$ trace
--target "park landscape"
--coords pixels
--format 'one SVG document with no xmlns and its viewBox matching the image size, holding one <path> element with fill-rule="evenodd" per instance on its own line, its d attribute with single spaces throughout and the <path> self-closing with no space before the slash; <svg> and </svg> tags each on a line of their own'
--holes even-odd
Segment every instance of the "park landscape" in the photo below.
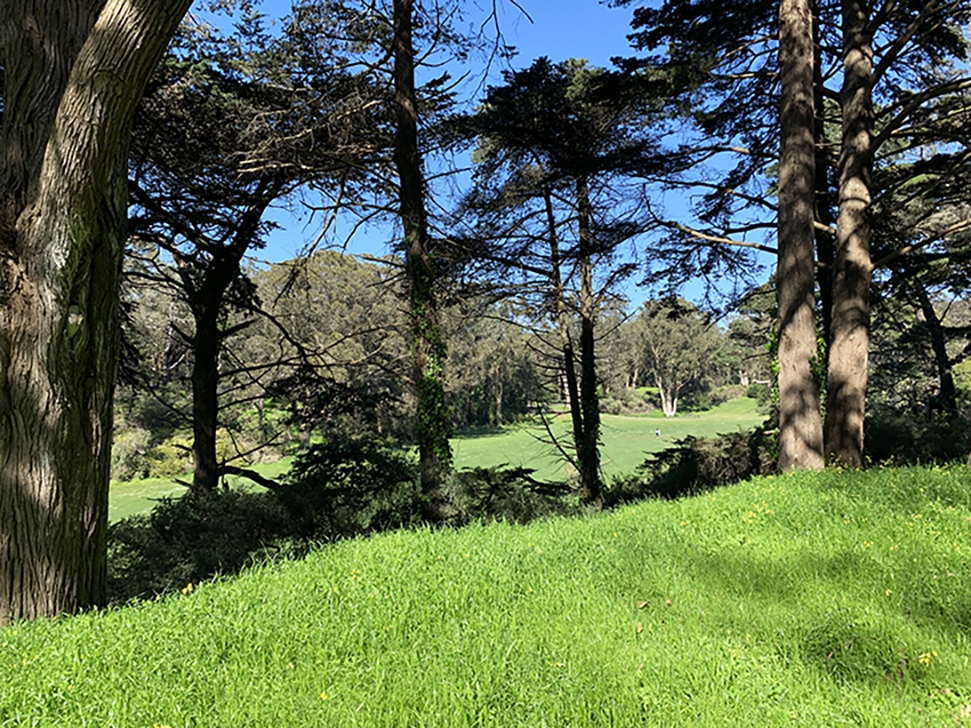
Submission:
<svg viewBox="0 0 971 728">
<path fill-rule="evenodd" d="M 502 13 L 455 0 L 326 1 L 43 0 L 11 4 L 0 27 L 0 664 L 0 726 L 971 726 L 971 311 L 968 294 L 971 2 L 617 2 L 630 21 L 603 68 L 576 56 L 521 58 L 502 35 Z"/>
</svg>

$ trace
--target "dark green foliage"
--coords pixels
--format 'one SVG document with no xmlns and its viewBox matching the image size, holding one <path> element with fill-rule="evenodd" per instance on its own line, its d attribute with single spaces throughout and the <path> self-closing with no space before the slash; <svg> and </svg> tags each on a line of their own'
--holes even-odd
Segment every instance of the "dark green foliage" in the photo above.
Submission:
<svg viewBox="0 0 971 728">
<path fill-rule="evenodd" d="M 611 505 L 647 497 L 658 497 L 671 499 L 694 494 L 719 486 L 738 482 L 757 475 L 767 475 L 775 472 L 775 431 L 761 427 L 753 431 L 729 433 L 715 438 L 698 438 L 691 436 L 676 441 L 675 446 L 653 454 L 639 467 L 636 475 L 617 477 L 611 485 L 608 496 Z"/>
<path fill-rule="evenodd" d="M 171 592 L 215 575 L 236 573 L 246 566 L 285 550 L 284 540 L 290 531 L 290 516 L 271 493 L 245 493 L 234 491 L 218 491 L 202 496 L 188 495 L 180 499 L 163 499 L 150 515 L 135 516 L 110 526 L 108 536 L 108 598 L 115 603 Z"/>
<path fill-rule="evenodd" d="M 768 413 L 774 404 L 773 387 L 768 384 L 755 382 L 748 385 L 746 392 L 747 398 L 756 399 L 759 413 Z"/>
<path fill-rule="evenodd" d="M 466 520 L 494 521 L 499 520 L 522 523 L 554 515 L 571 515 L 579 513 L 581 509 L 578 491 L 564 483 L 538 481 L 532 477 L 534 470 L 526 468 L 493 467 L 465 469 L 453 474 L 452 482 L 456 495 L 456 501 L 461 504 Z"/>
<path fill-rule="evenodd" d="M 342 441 L 317 445 L 298 457 L 285 484 L 266 492 L 217 491 L 209 494 L 162 500 L 149 516 L 134 516 L 109 528 L 109 594 L 115 603 L 173 591 L 218 574 L 231 574 L 266 558 L 304 554 L 312 543 L 412 525 L 420 520 L 416 497 L 416 465 L 405 453 L 369 441 Z"/>
<path fill-rule="evenodd" d="M 601 400 L 601 411 L 606 414 L 619 415 L 625 415 L 638 414 L 658 409 L 656 398 L 635 389 L 625 387 L 617 391 L 605 396 Z"/>
<path fill-rule="evenodd" d="M 417 467 L 413 459 L 403 452 L 374 441 L 358 440 L 328 442 L 314 446 L 297 458 L 283 486 L 275 491 L 275 496 L 289 514 L 297 537 L 304 539 L 327 540 L 402 527 L 418 523 L 420 519 L 417 502 Z"/>
<path fill-rule="evenodd" d="M 971 448 L 971 422 L 962 417 L 943 414 L 930 418 L 921 418 L 899 412 L 887 407 L 878 406 L 870 408 L 867 424 L 865 456 L 870 463 L 888 463 L 898 466 L 932 462 L 965 461 Z"/>
<path fill-rule="evenodd" d="M 263 492 L 218 491 L 202 495 L 189 494 L 181 499 L 163 499 L 150 515 L 132 517 L 112 526 L 109 532 L 109 591 L 113 603 L 176 591 L 218 574 L 233 574 L 254 563 L 273 558 L 303 556 L 314 543 L 417 525 L 423 521 L 417 489 L 417 465 L 410 454 L 374 440 L 343 440 L 316 445 L 298 457 L 285 483 Z M 454 474 L 450 491 L 461 517 L 455 522 L 503 520 L 522 523 L 546 516 L 580 513 L 578 490 L 564 483 L 541 482 L 532 478 L 532 470 L 517 468 L 478 468 Z"/>
</svg>

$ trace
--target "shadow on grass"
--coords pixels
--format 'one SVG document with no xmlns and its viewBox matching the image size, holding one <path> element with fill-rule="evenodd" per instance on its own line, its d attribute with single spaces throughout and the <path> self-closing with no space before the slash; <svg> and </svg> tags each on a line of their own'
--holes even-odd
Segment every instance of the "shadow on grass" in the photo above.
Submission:
<svg viewBox="0 0 971 728">
<path fill-rule="evenodd" d="M 797 660 L 842 686 L 851 683 L 917 685 L 927 689 L 935 687 L 925 645 L 934 642 L 938 633 L 971 635 L 971 605 L 968 600 L 966 580 L 946 590 L 937 590 L 937 600 L 919 597 L 926 583 L 913 584 L 898 604 L 888 599 L 886 609 L 874 609 L 870 597 L 861 592 L 859 607 L 852 606 L 852 592 L 835 606 L 823 598 L 813 603 L 811 594 L 826 595 L 846 593 L 854 582 L 865 577 L 865 585 L 858 588 L 864 593 L 870 584 L 874 590 L 901 577 L 899 565 L 881 563 L 863 554 L 841 552 L 827 557 L 809 552 L 796 558 L 789 556 L 776 559 L 757 558 L 734 552 L 704 552 L 690 547 L 677 556 L 679 564 L 703 584 L 721 592 L 724 601 L 754 597 L 772 605 L 792 605 L 791 639 L 779 646 L 787 659 Z"/>
</svg>

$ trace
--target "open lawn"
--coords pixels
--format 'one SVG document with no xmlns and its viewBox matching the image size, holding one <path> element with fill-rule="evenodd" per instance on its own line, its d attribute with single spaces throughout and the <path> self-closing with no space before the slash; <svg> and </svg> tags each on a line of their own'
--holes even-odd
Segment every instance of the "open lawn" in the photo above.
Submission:
<svg viewBox="0 0 971 728">
<path fill-rule="evenodd" d="M 645 453 L 657 451 L 686 435 L 705 437 L 752 427 L 762 422 L 765 416 L 756 413 L 754 400 L 744 398 L 725 403 L 707 412 L 664 418 L 660 413 L 640 417 L 602 416 L 603 468 L 607 476 L 632 472 L 645 459 Z M 512 426 L 489 432 L 458 437 L 453 440 L 456 467 L 485 467 L 505 464 L 535 468 L 539 478 L 552 479 L 563 477 L 565 466 L 552 446 L 540 441 L 547 438 L 542 426 Z M 150 510 L 159 498 L 177 496 L 185 491 L 185 486 L 168 479 L 150 479 L 121 483 L 112 483 L 108 518 L 113 522 Z M 286 458 L 276 463 L 256 465 L 252 468 L 269 478 L 280 477 L 290 466 L 291 460 Z M 551 422 L 555 432 L 567 438 L 568 417 L 559 415 Z M 658 427 L 662 433 L 660 439 L 654 434 Z"/>
<path fill-rule="evenodd" d="M 718 434 L 751 428 L 765 421 L 765 416 L 757 413 L 755 400 L 744 398 L 727 402 L 706 412 L 680 415 L 667 419 L 658 411 L 649 415 L 634 417 L 602 415 L 602 467 L 607 476 L 633 472 L 644 460 L 647 454 L 671 446 L 673 442 L 686 436 L 713 437 Z M 473 434 L 453 439 L 456 467 L 494 466 L 506 463 L 536 469 L 536 477 L 544 479 L 562 478 L 568 467 L 552 446 L 544 442 L 548 437 L 544 427 L 535 425 L 510 427 L 491 434 Z M 552 429 L 565 445 L 569 445 L 569 415 L 559 414 L 551 422 Z M 659 428 L 661 436 L 655 434 Z"/>
<path fill-rule="evenodd" d="M 971 470 L 958 467 L 811 473 L 759 479 L 678 501 L 644 502 L 595 517 L 549 520 L 525 526 L 497 524 L 453 530 L 399 532 L 326 546 L 302 561 L 259 567 L 234 579 L 190 586 L 180 595 L 107 612 L 0 628 L 0 726 L 195 727 L 254 726 L 344 727 L 562 726 L 821 726 L 971 726 Z"/>
</svg>

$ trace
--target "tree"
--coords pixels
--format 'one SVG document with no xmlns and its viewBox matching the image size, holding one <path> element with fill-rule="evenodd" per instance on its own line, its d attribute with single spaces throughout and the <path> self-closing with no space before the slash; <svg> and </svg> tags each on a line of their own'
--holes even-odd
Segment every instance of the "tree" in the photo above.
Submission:
<svg viewBox="0 0 971 728">
<path fill-rule="evenodd" d="M 270 266 L 254 275 L 264 307 L 276 323 L 261 319 L 254 324 L 248 337 L 254 365 L 272 367 L 269 389 L 275 402 L 289 411 L 289 419 L 300 427 L 305 443 L 314 434 L 344 437 L 378 433 L 390 437 L 413 437 L 406 408 L 410 404 L 407 323 L 400 308 L 394 279 L 400 274 L 396 267 L 357 262 L 352 256 L 321 249 L 313 254 Z"/>
<path fill-rule="evenodd" d="M 188 0 L 40 0 L 32 3 L 8 3 L 0 27 L 0 61 L 3 67 L 3 126 L 0 135 L 0 243 L 4 295 L 0 307 L 0 622 L 74 611 L 102 603 L 105 598 L 107 503 L 112 423 L 111 404 L 117 368 L 119 278 L 125 235 L 125 155 L 130 121 L 145 84 L 188 5 Z"/>
<path fill-rule="evenodd" d="M 784 0 L 780 3 L 779 58 L 781 88 L 777 292 L 778 310 L 779 413 L 780 435 L 778 466 L 780 470 L 821 468 L 823 464 L 823 442 L 819 390 L 810 365 L 817 357 L 814 295 L 814 187 L 815 175 L 812 6 L 809 0 Z"/>
<path fill-rule="evenodd" d="M 399 211 L 403 234 L 403 246 L 411 323 L 411 344 L 417 400 L 415 431 L 418 444 L 423 516 L 434 522 L 447 521 L 451 510 L 444 491 L 444 479 L 453 459 L 449 439 L 451 431 L 444 384 L 447 349 L 440 318 L 436 289 L 437 272 L 433 257 L 425 204 L 426 186 L 418 140 L 419 111 L 415 77 L 415 49 L 412 37 L 414 0 L 393 0 L 393 44 L 395 105 L 397 117 L 394 150 L 394 160 L 398 175 Z"/>
<path fill-rule="evenodd" d="M 638 317 L 635 321 L 642 347 L 643 368 L 649 373 L 658 389 L 663 413 L 667 418 L 677 415 L 678 400 L 683 387 L 700 379 L 707 368 L 719 342 L 711 323 L 696 307 L 683 299 L 649 301 L 642 306 Z"/>
<path fill-rule="evenodd" d="M 448 397 L 453 404 L 451 408 L 453 419 L 459 427 L 506 424 L 518 416 L 525 415 L 538 403 L 546 401 L 547 392 L 542 383 L 537 351 L 538 339 L 530 330 L 529 308 L 519 301 L 492 303 L 487 299 L 470 298 L 446 309 L 445 323 L 450 343 Z"/>
<path fill-rule="evenodd" d="M 219 368 L 231 338 L 249 328 L 261 310 L 252 284 L 242 270 L 245 255 L 261 247 L 269 225 L 262 220 L 268 208 L 303 186 L 354 188 L 371 156 L 386 143 L 373 113 L 367 110 L 376 93 L 365 77 L 346 72 L 346 41 L 331 42 L 323 32 L 307 33 L 296 18 L 287 19 L 291 32 L 279 39 L 266 33 L 260 15 L 245 15 L 227 38 L 208 26 L 185 27 L 154 78 L 136 118 L 131 169 L 133 197 L 132 235 L 155 244 L 135 273 L 147 285 L 169 287 L 187 305 L 193 316 L 192 331 L 177 330 L 191 349 L 193 494 L 213 493 L 224 468 L 217 456 L 220 399 L 227 370 L 242 374 L 237 366 Z"/>
<path fill-rule="evenodd" d="M 881 176 L 880 167 L 912 168 L 911 191 L 929 190 L 912 160 L 944 154 L 954 176 L 963 168 L 963 154 L 952 154 L 954 144 L 964 146 L 953 130 L 963 125 L 968 109 L 963 96 L 971 84 L 966 72 L 967 44 L 963 28 L 971 13 L 971 4 L 965 0 L 870 4 L 849 0 L 817 5 L 808 37 L 804 19 L 799 27 L 805 52 L 817 48 L 800 68 L 814 71 L 815 227 L 823 335 L 827 343 L 827 416 L 824 453 L 828 459 L 850 465 L 861 465 L 866 394 L 870 279 L 875 269 L 957 233 L 959 229 L 923 235 L 923 241 L 874 257 L 871 247 L 874 210 L 886 211 L 887 196 L 900 200 L 915 199 L 901 187 L 883 187 L 883 181 L 900 175 Z M 701 87 L 689 86 L 687 92 L 706 100 L 698 118 L 699 128 L 719 136 L 701 149 L 703 155 L 733 150 L 743 159 L 705 201 L 705 209 L 730 213 L 721 220 L 722 231 L 691 230 L 679 225 L 680 241 L 694 239 L 696 245 L 759 246 L 738 237 L 762 227 L 768 220 L 749 220 L 729 226 L 740 212 L 731 209 L 730 200 L 741 200 L 743 209 L 775 211 L 756 190 L 763 170 L 769 169 L 775 125 L 762 107 L 751 107 L 753 97 L 772 101 L 779 89 L 786 95 L 786 68 L 780 68 L 781 86 L 776 86 L 771 50 L 773 34 L 769 2 L 732 4 L 670 0 L 660 8 L 635 11 L 635 23 L 647 24 L 637 37 L 640 46 L 653 49 L 668 41 L 672 66 L 697 64 L 709 77 Z M 783 169 L 780 165 L 779 222 L 782 226 Z M 738 123 L 740 103 L 751 109 Z M 802 4 L 800 18 L 812 13 Z M 780 43 L 788 37 L 780 27 Z M 784 144 L 779 162 L 786 160 Z"/>
<path fill-rule="evenodd" d="M 462 215 L 476 219 L 475 229 L 464 242 L 467 256 L 500 280 L 507 281 L 514 272 L 542 303 L 541 310 L 552 324 L 571 413 L 574 452 L 583 498 L 598 505 L 602 500 L 599 461 L 600 416 L 596 354 L 597 317 L 615 284 L 633 271 L 632 264 L 614 260 L 620 247 L 644 230 L 639 195 L 620 188 L 658 163 L 659 129 L 649 124 L 658 119 L 649 77 L 605 72 L 574 59 L 557 65 L 542 57 L 525 70 L 505 74 L 505 85 L 490 87 L 478 112 L 455 123 L 458 135 L 476 139 L 477 185 L 462 207 Z"/>
</svg>

